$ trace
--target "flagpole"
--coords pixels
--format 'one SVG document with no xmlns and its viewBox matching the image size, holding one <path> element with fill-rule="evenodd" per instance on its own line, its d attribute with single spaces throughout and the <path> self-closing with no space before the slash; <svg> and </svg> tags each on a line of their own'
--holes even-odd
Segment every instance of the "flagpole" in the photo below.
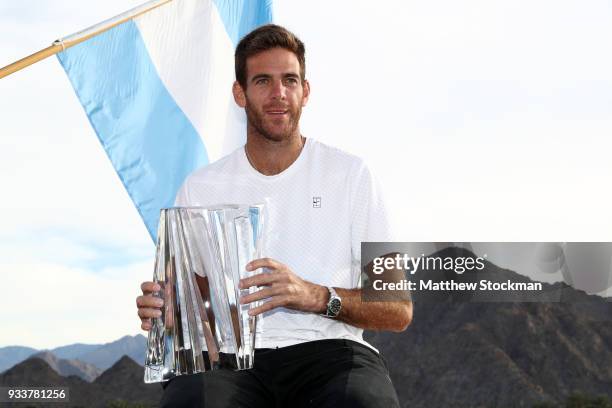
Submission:
<svg viewBox="0 0 612 408">
<path fill-rule="evenodd" d="M 170 2 L 174 0 L 152 0 L 114 17 L 64 38 L 54 41 L 52 45 L 4 67 L 0 68 L 0 79 L 31 65 L 48 57 L 87 40 L 141 15 Z"/>
</svg>

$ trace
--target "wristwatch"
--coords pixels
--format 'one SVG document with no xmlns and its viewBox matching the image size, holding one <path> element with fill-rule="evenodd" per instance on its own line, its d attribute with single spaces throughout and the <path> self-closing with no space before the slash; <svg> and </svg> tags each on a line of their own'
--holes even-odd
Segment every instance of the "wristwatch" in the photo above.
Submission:
<svg viewBox="0 0 612 408">
<path fill-rule="evenodd" d="M 330 296 L 324 316 L 328 317 L 333 318 L 337 317 L 340 312 L 342 304 L 342 300 L 341 299 L 336 292 L 333 287 L 327 287 L 330 294 Z"/>
</svg>

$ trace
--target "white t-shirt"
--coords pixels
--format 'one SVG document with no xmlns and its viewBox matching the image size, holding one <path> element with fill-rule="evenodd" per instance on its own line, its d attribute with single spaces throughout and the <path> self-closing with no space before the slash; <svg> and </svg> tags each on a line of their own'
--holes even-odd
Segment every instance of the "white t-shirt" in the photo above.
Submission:
<svg viewBox="0 0 612 408">
<path fill-rule="evenodd" d="M 251 166 L 242 147 L 225 157 L 192 173 L 186 180 L 176 198 L 176 206 L 206 206 L 236 203 L 245 204 L 266 203 L 267 217 L 265 225 L 267 241 L 263 255 L 281 262 L 302 278 L 321 285 L 344 288 L 356 288 L 360 286 L 360 257 L 362 241 L 391 241 L 390 227 L 378 186 L 364 162 L 359 158 L 308 138 L 300 155 L 294 163 L 281 173 L 271 176 L 262 175 Z M 362 339 L 362 329 L 315 314 L 280 308 L 262 314 L 258 327 L 263 331 L 256 336 L 256 348 L 269 348 L 282 347 L 309 341 L 328 339 L 348 339 L 370 345 Z"/>
</svg>

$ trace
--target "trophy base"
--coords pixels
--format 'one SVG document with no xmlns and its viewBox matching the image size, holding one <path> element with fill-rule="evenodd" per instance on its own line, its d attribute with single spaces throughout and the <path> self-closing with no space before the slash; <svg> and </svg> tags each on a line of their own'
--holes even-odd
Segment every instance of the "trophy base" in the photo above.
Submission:
<svg viewBox="0 0 612 408">
<path fill-rule="evenodd" d="M 159 365 L 149 365 L 145 366 L 144 382 L 148 384 L 153 383 L 165 382 L 175 377 L 176 373 L 172 370 L 168 370 L 168 368 L 161 364 Z"/>
<path fill-rule="evenodd" d="M 237 364 L 232 368 L 237 371 L 242 370 L 247 370 L 253 368 L 254 360 L 253 355 L 251 354 L 246 354 L 242 356 L 237 355 L 235 360 Z"/>
</svg>

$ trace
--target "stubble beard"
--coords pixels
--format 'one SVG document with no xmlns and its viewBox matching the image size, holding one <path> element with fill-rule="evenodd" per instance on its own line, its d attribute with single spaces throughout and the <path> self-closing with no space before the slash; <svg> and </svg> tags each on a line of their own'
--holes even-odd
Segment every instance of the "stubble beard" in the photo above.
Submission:
<svg viewBox="0 0 612 408">
<path fill-rule="evenodd" d="M 298 133 L 298 125 L 302 110 L 300 106 L 295 109 L 287 107 L 289 118 L 286 126 L 279 131 L 277 130 L 271 129 L 271 126 L 267 126 L 264 112 L 260 111 L 251 104 L 247 98 L 247 101 L 245 109 L 247 117 L 247 126 L 253 129 L 267 140 L 274 142 L 280 142 L 290 140 L 292 135 Z"/>
</svg>

